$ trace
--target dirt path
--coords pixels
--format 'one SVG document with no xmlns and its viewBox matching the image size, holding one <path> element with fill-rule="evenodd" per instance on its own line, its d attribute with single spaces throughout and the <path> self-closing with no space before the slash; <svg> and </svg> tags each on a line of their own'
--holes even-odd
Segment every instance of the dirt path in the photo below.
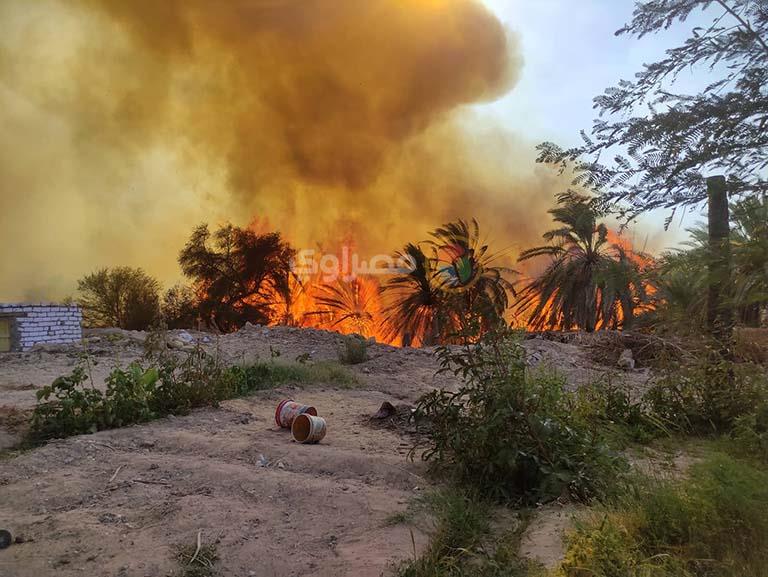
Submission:
<svg viewBox="0 0 768 577">
<path fill-rule="evenodd" d="M 403 525 L 387 526 L 386 519 L 401 510 L 427 486 L 422 463 L 410 463 L 405 456 L 411 441 L 394 431 L 371 428 L 366 419 L 383 401 L 412 403 L 428 389 L 456 384 L 445 376 L 435 378 L 436 363 L 431 350 L 402 349 L 372 343 L 369 360 L 351 368 L 361 383 L 353 390 L 339 390 L 331 384 L 275 390 L 224 403 L 221 407 L 138 426 L 67 439 L 0 461 L 0 526 L 28 540 L 0 552 L 0 577 L 87 576 L 154 577 L 178 573 L 175 546 L 194 544 L 199 530 L 204 543 L 216 542 L 222 576 L 378 576 L 387 572 L 391 562 L 414 555 L 410 528 Z M 73 368 L 86 347 L 91 358 L 95 384 L 99 387 L 114 364 L 124 365 L 142 355 L 144 334 L 119 332 L 91 334 L 85 345 L 58 347 L 0 357 L 0 429 L 0 440 L 14 441 L 11 416 L 33 407 L 35 391 Z M 289 362 L 306 353 L 313 360 L 337 359 L 339 336 L 330 332 L 276 327 L 248 327 L 238 333 L 203 342 L 229 362 L 243 362 L 274 357 Z M 328 437 L 318 446 L 293 444 L 287 431 L 275 429 L 273 414 L 278 400 L 288 397 L 314 404 L 329 423 Z M 543 363 L 565 373 L 573 384 L 597 378 L 607 369 L 595 365 L 574 345 L 533 339 L 525 342 L 532 364 Z M 427 542 L 427 535 L 414 531 L 417 550 Z"/>
<path fill-rule="evenodd" d="M 187 417 L 166 419 L 145 425 L 59 441 L 0 464 L 0 520 L 15 533 L 35 539 L 0 552 L 0 575 L 17 577 L 49 575 L 159 576 L 171 574 L 177 567 L 173 545 L 194 543 L 199 530 L 205 542 L 217 540 L 222 575 L 275 575 L 379 576 L 392 560 L 413 554 L 410 531 L 402 526 L 385 527 L 386 517 L 405 508 L 408 500 L 424 488 L 421 466 L 404 460 L 404 439 L 389 431 L 370 429 L 362 416 L 383 399 L 383 394 L 372 392 L 315 390 L 302 393 L 301 399 L 312 403 L 334 424 L 322 445 L 308 446 L 292 443 L 288 431 L 276 430 L 273 420 L 274 405 L 282 395 L 279 391 L 226 403 L 218 410 L 199 411 Z"/>
</svg>

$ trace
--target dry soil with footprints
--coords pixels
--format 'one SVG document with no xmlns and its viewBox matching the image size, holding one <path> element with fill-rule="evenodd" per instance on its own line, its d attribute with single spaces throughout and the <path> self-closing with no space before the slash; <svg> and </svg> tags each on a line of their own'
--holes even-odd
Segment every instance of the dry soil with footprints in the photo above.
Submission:
<svg viewBox="0 0 768 577">
<path fill-rule="evenodd" d="M 390 572 L 392 563 L 410 557 L 428 542 L 427 531 L 386 521 L 429 487 L 423 464 L 406 459 L 411 442 L 406 431 L 370 426 L 369 417 L 385 401 L 413 404 L 420 395 L 434 387 L 455 385 L 449 377 L 434 377 L 437 366 L 431 349 L 406 349 L 372 343 L 367 362 L 350 367 L 360 383 L 345 389 L 330 383 L 276 389 L 222 403 L 221 407 L 141 425 L 56 441 L 30 451 L 7 454 L 0 462 L 0 524 L 25 540 L 0 552 L 0 577 L 90 576 L 166 576 L 180 569 L 174 553 L 178 545 L 194 545 L 199 531 L 203 543 L 216 542 L 221 576 L 378 576 Z M 110 330 L 89 332 L 84 344 L 52 347 L 0 356 L 0 441 L 8 445 L 18 440 L 20 417 L 34 406 L 36 390 L 71 370 L 87 348 L 97 387 L 115 364 L 124 365 L 142 355 L 145 334 Z M 195 339 L 230 362 L 245 362 L 278 354 L 288 362 L 305 353 L 315 360 L 337 359 L 339 338 L 337 334 L 320 330 L 249 326 L 235 334 L 218 337 L 190 332 L 172 332 L 174 346 L 184 350 Z M 614 369 L 594 364 L 577 345 L 533 339 L 524 342 L 532 363 L 546 363 L 567 374 L 573 385 Z M 274 408 L 283 397 L 313 404 L 328 423 L 328 434 L 321 444 L 312 446 L 293 443 L 289 433 L 274 426 Z M 524 550 L 550 564 L 560 549 L 562 511 L 554 510 L 532 524 L 533 533 L 524 539 Z M 627 378 L 643 380 L 645 373 L 631 373 Z"/>
</svg>

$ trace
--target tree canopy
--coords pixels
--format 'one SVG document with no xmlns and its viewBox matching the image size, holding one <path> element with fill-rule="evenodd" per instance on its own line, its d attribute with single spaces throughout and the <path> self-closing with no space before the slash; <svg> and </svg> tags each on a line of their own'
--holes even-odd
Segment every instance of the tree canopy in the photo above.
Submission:
<svg viewBox="0 0 768 577">
<path fill-rule="evenodd" d="M 622 80 L 594 100 L 601 118 L 595 120 L 590 137 L 582 131 L 584 145 L 567 150 L 547 141 L 539 146 L 539 161 L 575 170 L 574 183 L 600 192 L 605 202 L 622 202 L 625 216 L 632 217 L 640 212 L 660 207 L 674 208 L 699 203 L 707 198 L 705 173 L 719 172 L 726 175 L 730 195 L 751 195 L 768 191 L 766 172 L 768 165 L 768 9 L 764 0 L 646 0 L 637 2 L 632 21 L 616 32 L 641 38 L 686 21 L 694 11 L 703 10 L 713 18 L 709 27 L 695 28 L 682 45 L 668 49 L 662 60 L 644 66 L 633 80 Z M 674 91 L 679 74 L 688 69 L 702 70 L 712 81 L 697 94 L 687 94 Z"/>
<path fill-rule="evenodd" d="M 199 297 L 199 311 L 202 317 L 212 325 L 224 331 L 235 330 L 246 322 L 259 323 L 269 323 L 277 306 L 288 298 L 291 262 L 296 252 L 284 241 L 279 233 L 258 234 L 250 230 L 228 225 L 220 227 L 213 235 L 205 224 L 195 229 L 179 256 L 179 262 L 185 275 L 191 279 L 195 290 Z"/>
<path fill-rule="evenodd" d="M 116 327 L 128 330 L 143 330 L 151 326 L 158 320 L 160 311 L 160 284 L 141 269 L 128 267 L 102 268 L 101 269 L 80 279 L 78 283 L 79 298 L 78 302 L 82 309 L 86 325 L 97 327 Z"/>
</svg>

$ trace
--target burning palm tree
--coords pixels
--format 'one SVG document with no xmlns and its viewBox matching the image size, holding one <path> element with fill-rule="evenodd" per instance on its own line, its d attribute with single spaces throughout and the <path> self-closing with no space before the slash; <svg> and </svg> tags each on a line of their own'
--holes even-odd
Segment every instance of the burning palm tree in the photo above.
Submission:
<svg viewBox="0 0 768 577">
<path fill-rule="evenodd" d="M 544 328 L 569 330 L 578 327 L 590 332 L 601 326 L 618 325 L 621 320 L 632 322 L 635 304 L 645 296 L 637 260 L 632 258 L 626 248 L 611 241 L 607 227 L 598 221 L 599 215 L 587 197 L 571 193 L 559 196 L 559 206 L 549 211 L 561 227 L 546 232 L 542 237 L 550 243 L 523 251 L 518 260 L 522 262 L 541 257 L 550 257 L 550 262 L 544 272 L 529 282 L 522 291 L 517 305 L 518 311 L 528 314 L 529 327 L 539 330 Z"/>
<path fill-rule="evenodd" d="M 410 261 L 411 268 L 408 272 L 396 275 L 382 288 L 390 297 L 390 303 L 384 310 L 391 334 L 400 334 L 405 342 L 412 341 L 427 344 L 449 341 L 460 329 L 463 319 L 478 317 L 481 331 L 500 320 L 508 305 L 508 292 L 514 292 L 513 284 L 505 278 L 505 274 L 515 272 L 510 269 L 492 264 L 500 256 L 489 253 L 488 246 L 481 243 L 478 223 L 473 219 L 470 223 L 460 220 L 446 224 L 431 233 L 431 239 L 426 243 L 431 249 L 431 255 L 427 255 L 420 245 L 409 244 L 394 256 Z"/>
</svg>

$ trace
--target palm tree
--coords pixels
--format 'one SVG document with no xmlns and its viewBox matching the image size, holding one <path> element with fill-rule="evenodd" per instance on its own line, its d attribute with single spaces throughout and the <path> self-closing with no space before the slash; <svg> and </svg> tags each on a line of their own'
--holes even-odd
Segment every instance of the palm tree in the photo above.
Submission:
<svg viewBox="0 0 768 577">
<path fill-rule="evenodd" d="M 758 326 L 768 304 L 768 201 L 765 197 L 747 199 L 732 204 L 730 240 L 731 261 L 728 289 L 723 296 L 734 311 L 738 320 L 745 325 Z M 686 248 L 664 254 L 659 261 L 652 283 L 656 291 L 657 310 L 654 321 L 658 326 L 669 325 L 677 329 L 699 330 L 704 328 L 706 318 L 701 314 L 706 308 L 706 291 L 708 283 L 709 245 L 707 225 L 700 225 L 688 230 L 691 239 L 685 243 Z"/>
<path fill-rule="evenodd" d="M 390 303 L 385 306 L 384 313 L 387 324 L 387 338 L 391 340 L 400 337 L 404 346 L 416 342 L 427 345 L 432 345 L 439 341 L 450 324 L 444 317 L 444 293 L 439 289 L 434 281 L 431 261 L 418 244 L 408 243 L 403 250 L 394 254 L 396 258 L 410 263 L 410 268 L 392 277 L 382 288 L 382 292 L 391 297 Z"/>
<path fill-rule="evenodd" d="M 348 281 L 339 279 L 333 284 L 318 285 L 315 301 L 321 308 L 308 314 L 313 314 L 330 317 L 330 327 L 345 333 L 356 333 L 366 337 L 375 336 L 376 328 L 380 322 L 379 312 L 378 284 L 371 278 L 358 276 Z"/>
<path fill-rule="evenodd" d="M 469 223 L 461 219 L 442 226 L 431 233 L 432 238 L 429 242 L 433 249 L 433 258 L 438 278 L 438 287 L 443 291 L 458 297 L 463 301 L 464 313 L 478 313 L 483 321 L 494 322 L 501 318 L 509 303 L 508 294 L 515 294 L 514 285 L 504 275 L 517 274 L 513 269 L 492 264 L 504 255 L 489 253 L 489 247 L 481 242 L 478 222 L 473 218 Z"/>
<path fill-rule="evenodd" d="M 517 306 L 519 311 L 528 314 L 529 326 L 537 330 L 546 328 L 570 330 L 576 327 L 591 332 L 603 326 L 632 325 L 636 304 L 645 295 L 638 265 L 625 248 L 610 242 L 608 228 L 598 221 L 599 214 L 587 197 L 573 193 L 565 193 L 558 198 L 558 206 L 549 211 L 560 227 L 546 232 L 543 236 L 548 244 L 524 250 L 519 257 L 520 262 L 547 256 L 551 260 L 544 272 L 529 282 L 522 291 Z"/>
<path fill-rule="evenodd" d="M 494 264 L 499 255 L 490 254 L 488 246 L 481 243 L 478 223 L 474 219 L 469 222 L 460 220 L 443 225 L 431 233 L 431 239 L 424 243 L 430 250 L 426 253 L 421 245 L 410 243 L 394 256 L 407 259 L 412 264 L 409 271 L 395 275 L 381 289 L 391 300 L 384 312 L 392 336 L 402 335 L 424 344 L 449 341 L 461 330 L 462 324 L 471 317 L 479 319 L 478 329 L 481 333 L 501 318 L 508 305 L 508 292 L 514 293 L 514 285 L 503 276 L 514 271 Z"/>
</svg>

